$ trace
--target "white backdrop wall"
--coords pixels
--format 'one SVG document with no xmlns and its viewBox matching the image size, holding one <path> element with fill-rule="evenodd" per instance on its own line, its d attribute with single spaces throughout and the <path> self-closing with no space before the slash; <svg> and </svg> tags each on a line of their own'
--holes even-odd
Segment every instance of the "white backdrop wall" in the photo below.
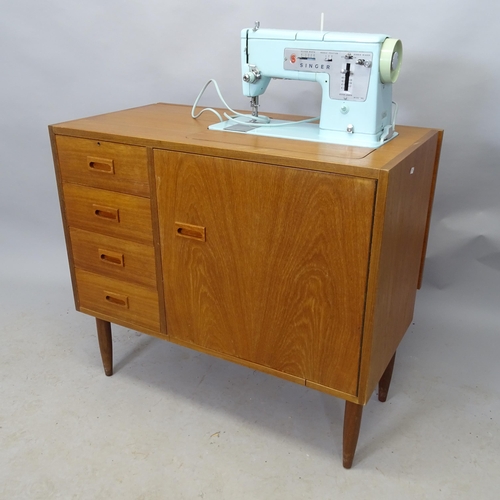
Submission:
<svg viewBox="0 0 500 500">
<path fill-rule="evenodd" d="M 255 0 L 251 2 L 219 0 L 209 2 L 164 0 L 0 0 L 0 276 L 4 294 L 7 282 L 31 276 L 38 280 L 63 276 L 69 280 L 47 129 L 48 124 L 155 102 L 192 103 L 206 80 L 215 77 L 232 107 L 247 108 L 247 100 L 241 95 L 239 31 L 259 20 L 264 28 L 319 29 L 321 11 L 325 13 L 325 30 L 384 33 L 403 39 L 404 61 L 400 78 L 394 88 L 394 98 L 400 104 L 399 124 L 444 128 L 445 133 L 423 292 L 454 321 L 472 314 L 484 327 L 484 335 L 498 343 L 500 280 L 500 205 L 499 200 L 500 66 L 498 62 L 500 3 L 487 0 L 393 0 L 336 2 L 332 1 Z M 319 110 L 320 88 L 312 83 L 273 82 L 261 101 L 263 110 L 315 115 Z M 204 97 L 202 104 L 220 104 L 213 90 Z"/>
</svg>

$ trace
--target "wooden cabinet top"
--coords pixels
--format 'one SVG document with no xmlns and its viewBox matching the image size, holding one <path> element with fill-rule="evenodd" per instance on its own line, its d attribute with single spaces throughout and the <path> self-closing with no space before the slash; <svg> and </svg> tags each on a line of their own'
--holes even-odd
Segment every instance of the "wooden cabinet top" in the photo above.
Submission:
<svg viewBox="0 0 500 500">
<path fill-rule="evenodd" d="M 211 113 L 205 113 L 196 120 L 191 118 L 191 106 L 159 103 L 62 123 L 50 127 L 55 134 L 104 140 L 207 155 L 254 161 L 306 169 L 379 179 L 382 171 L 390 170 L 419 146 L 440 132 L 436 129 L 400 126 L 395 127 L 399 135 L 379 149 L 366 148 L 283 139 L 208 130 L 208 126 L 218 119 Z M 278 118 L 297 119 L 300 118 L 281 115 L 271 115 Z"/>
</svg>

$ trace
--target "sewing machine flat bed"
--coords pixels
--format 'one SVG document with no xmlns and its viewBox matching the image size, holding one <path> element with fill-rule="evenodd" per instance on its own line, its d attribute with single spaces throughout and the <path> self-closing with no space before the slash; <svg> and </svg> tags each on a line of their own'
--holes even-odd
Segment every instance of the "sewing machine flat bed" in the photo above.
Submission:
<svg viewBox="0 0 500 500">
<path fill-rule="evenodd" d="M 346 399 L 344 430 L 344 467 L 352 466 L 363 408 L 379 383 L 379 400 L 386 398 L 396 350 L 412 319 L 416 292 L 421 280 L 442 134 L 439 130 L 398 126 L 399 136 L 377 150 L 218 132 L 207 129 L 214 116 L 192 120 L 188 106 L 157 104 L 54 125 L 50 129 L 76 309 L 96 317 L 99 343 L 106 375 L 112 375 L 111 323 L 115 323 Z"/>
<path fill-rule="evenodd" d="M 210 126 L 210 130 L 229 132 L 236 132 L 247 135 L 256 135 L 273 138 L 297 140 L 349 146 L 349 140 L 355 141 L 356 146 L 359 146 L 373 150 L 384 145 L 377 141 L 367 140 L 363 144 L 362 140 L 357 137 L 341 132 L 320 129 L 317 123 L 296 123 L 285 120 L 271 120 L 271 127 L 254 126 L 251 117 L 246 117 L 244 122 L 240 116 L 238 119 L 241 123 L 230 122 L 226 121 L 216 123 Z M 395 132 L 389 141 L 397 136 L 397 132 Z M 284 126 L 275 126 L 281 124 Z"/>
</svg>

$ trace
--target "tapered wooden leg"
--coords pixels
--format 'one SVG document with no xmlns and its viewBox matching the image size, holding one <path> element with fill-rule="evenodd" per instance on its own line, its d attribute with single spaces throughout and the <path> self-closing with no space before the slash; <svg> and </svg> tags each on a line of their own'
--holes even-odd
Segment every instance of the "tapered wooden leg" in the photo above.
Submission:
<svg viewBox="0 0 500 500">
<path fill-rule="evenodd" d="M 113 354 L 112 343 L 111 326 L 110 322 L 106 321 L 96 318 L 96 322 L 99 345 L 102 360 L 105 373 L 107 376 L 111 376 L 113 373 Z"/>
<path fill-rule="evenodd" d="M 379 382 L 378 398 L 381 403 L 386 401 L 390 385 L 394 366 L 396 353 L 395 353 L 388 365 L 386 369 Z"/>
<path fill-rule="evenodd" d="M 350 469 L 352 465 L 358 440 L 362 416 L 363 410 L 363 406 L 352 402 L 346 401 L 344 418 L 343 437 L 343 465 L 345 469 Z"/>
</svg>

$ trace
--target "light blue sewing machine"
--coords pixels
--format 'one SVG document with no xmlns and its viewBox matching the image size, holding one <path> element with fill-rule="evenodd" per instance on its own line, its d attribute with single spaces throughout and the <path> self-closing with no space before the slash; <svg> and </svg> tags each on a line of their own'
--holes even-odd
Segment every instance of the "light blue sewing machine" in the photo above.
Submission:
<svg viewBox="0 0 500 500">
<path fill-rule="evenodd" d="M 235 116 L 224 122 L 211 125 L 210 129 L 266 136 L 377 148 L 398 134 L 394 131 L 395 111 L 392 100 L 392 85 L 398 77 L 402 60 L 402 45 L 400 41 L 381 34 L 363 34 L 320 31 L 295 31 L 271 29 L 260 29 L 257 22 L 255 28 L 242 30 L 241 38 L 243 94 L 251 98 L 252 116 Z M 270 120 L 258 115 L 259 96 L 264 94 L 272 78 L 318 82 L 322 90 L 321 113 L 319 123 Z"/>
</svg>

